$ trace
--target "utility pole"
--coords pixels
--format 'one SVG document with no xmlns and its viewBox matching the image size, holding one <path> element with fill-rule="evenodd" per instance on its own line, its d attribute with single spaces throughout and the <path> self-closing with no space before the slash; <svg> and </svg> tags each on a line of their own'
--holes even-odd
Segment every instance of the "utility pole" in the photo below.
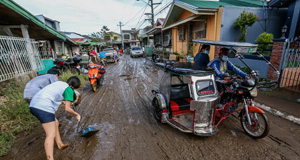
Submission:
<svg viewBox="0 0 300 160">
<path fill-rule="evenodd" d="M 119 22 L 119 25 L 116 25 L 120 27 L 121 38 L 122 46 L 122 51 L 124 48 L 124 44 L 123 37 L 122 26 L 125 26 L 121 23 L 123 22 Z"/>
<path fill-rule="evenodd" d="M 141 1 L 145 3 L 149 6 L 151 7 L 151 13 L 149 14 L 150 13 L 145 13 L 145 15 L 151 15 L 151 20 L 150 18 L 151 22 L 151 25 L 154 26 L 154 10 L 153 6 L 155 5 L 159 5 L 162 3 L 153 3 L 153 0 L 150 0 L 148 1 L 148 2 L 147 2 L 143 0 L 141 0 Z M 151 2 L 150 3 L 149 5 L 149 1 Z M 140 0 L 136 0 L 139 1 L 140 1 Z"/>
<path fill-rule="evenodd" d="M 151 24 L 154 28 L 154 15 L 153 4 L 153 0 L 150 0 L 151 14 Z"/>
</svg>

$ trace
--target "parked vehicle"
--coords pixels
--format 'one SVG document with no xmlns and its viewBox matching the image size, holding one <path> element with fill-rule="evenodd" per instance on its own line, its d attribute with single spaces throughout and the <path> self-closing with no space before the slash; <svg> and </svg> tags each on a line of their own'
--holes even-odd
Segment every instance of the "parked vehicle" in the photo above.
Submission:
<svg viewBox="0 0 300 160">
<path fill-rule="evenodd" d="M 88 77 L 93 91 L 96 92 L 97 88 L 101 85 L 103 84 L 104 78 L 104 73 L 106 72 L 104 67 L 103 65 L 91 64 L 89 65 L 88 66 Z"/>
<path fill-rule="evenodd" d="M 143 52 L 141 48 L 139 47 L 132 47 L 130 51 L 130 55 L 133 59 L 133 57 L 138 57 L 143 56 Z"/>
<path fill-rule="evenodd" d="M 73 62 L 66 62 L 64 59 L 60 58 L 54 60 L 56 61 L 52 62 L 56 65 L 55 68 L 56 68 L 61 72 L 59 73 L 63 73 L 69 71 L 74 74 L 76 74 L 80 75 L 80 66 L 81 58 L 79 57 L 76 57 L 72 58 Z"/>
<path fill-rule="evenodd" d="M 112 48 L 107 48 L 102 51 L 106 52 L 105 57 L 106 55 L 106 62 L 109 63 L 114 63 L 115 62 L 114 55 L 114 49 Z M 117 62 L 119 58 L 118 57 L 117 55 Z"/>
<path fill-rule="evenodd" d="M 155 51 L 153 51 L 152 56 L 152 61 L 155 62 L 156 62 L 159 57 L 157 52 Z"/>
<path fill-rule="evenodd" d="M 269 125 L 268 120 L 263 110 L 255 106 L 254 99 L 258 93 L 257 87 L 261 84 L 258 83 L 257 72 L 252 70 L 252 78 L 248 79 L 239 79 L 233 76 L 230 80 L 216 80 L 214 76 L 214 70 L 199 68 L 191 63 L 172 63 L 170 60 L 165 63 L 156 63 L 158 74 L 159 90 L 153 90 L 152 92 L 154 96 L 152 103 L 155 117 L 159 122 L 166 123 L 183 132 L 190 133 L 201 136 L 209 136 L 213 135 L 217 132 L 217 128 L 220 123 L 230 115 L 235 112 L 239 112 L 240 121 L 243 129 L 250 137 L 258 139 L 267 136 L 269 132 Z M 258 45 L 246 43 L 211 42 L 210 45 L 224 46 L 229 47 L 234 54 L 239 55 L 231 48 L 235 47 L 254 48 Z M 219 94 L 217 89 L 217 85 L 220 85 L 225 88 L 225 91 Z M 206 41 L 202 43 L 206 44 L 209 42 Z"/>
</svg>

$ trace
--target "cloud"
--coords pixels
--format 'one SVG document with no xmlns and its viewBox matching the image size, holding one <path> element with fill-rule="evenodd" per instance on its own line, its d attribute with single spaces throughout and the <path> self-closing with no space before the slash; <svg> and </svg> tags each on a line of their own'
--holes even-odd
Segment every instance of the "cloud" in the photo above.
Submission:
<svg viewBox="0 0 300 160">
<path fill-rule="evenodd" d="M 139 20 L 143 13 L 143 8 L 147 5 L 141 1 L 131 0 L 69 0 L 53 0 L 49 1 L 33 0 L 14 0 L 24 8 L 33 14 L 36 15 L 42 14 L 47 17 L 55 20 L 60 21 L 60 26 L 62 31 L 72 31 L 77 32 L 83 34 L 88 34 L 94 32 L 100 31 L 103 25 L 107 25 L 110 30 L 114 31 L 119 32 L 119 27 L 116 25 L 121 21 L 127 25 L 122 28 L 127 29 L 134 28 L 137 24 Z M 150 7 L 147 7 L 146 12 L 150 13 Z M 133 16 L 133 20 L 128 22 Z M 162 5 L 167 2 L 163 1 Z"/>
</svg>

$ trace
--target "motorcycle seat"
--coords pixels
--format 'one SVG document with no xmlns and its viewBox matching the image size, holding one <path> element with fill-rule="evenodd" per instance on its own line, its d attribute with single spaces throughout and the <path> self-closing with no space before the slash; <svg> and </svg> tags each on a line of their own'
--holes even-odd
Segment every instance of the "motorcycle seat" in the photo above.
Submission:
<svg viewBox="0 0 300 160">
<path fill-rule="evenodd" d="M 190 108 L 190 102 L 194 99 L 190 98 L 185 98 L 183 99 L 178 99 L 170 100 L 170 105 L 172 112 L 176 111 L 189 110 Z"/>
<path fill-rule="evenodd" d="M 75 64 L 75 62 L 64 62 L 69 65 Z"/>
</svg>

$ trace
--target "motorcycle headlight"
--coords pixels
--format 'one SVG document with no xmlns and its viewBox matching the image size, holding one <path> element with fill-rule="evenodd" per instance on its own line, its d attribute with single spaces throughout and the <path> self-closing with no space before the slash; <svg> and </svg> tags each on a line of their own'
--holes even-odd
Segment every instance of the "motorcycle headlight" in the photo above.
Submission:
<svg viewBox="0 0 300 160">
<path fill-rule="evenodd" d="M 251 96 L 253 97 L 257 97 L 258 93 L 257 92 L 257 88 L 256 87 L 252 88 L 254 89 L 250 88 L 249 89 L 249 91 Z M 252 89 L 252 90 L 250 90 L 251 89 Z"/>
</svg>

